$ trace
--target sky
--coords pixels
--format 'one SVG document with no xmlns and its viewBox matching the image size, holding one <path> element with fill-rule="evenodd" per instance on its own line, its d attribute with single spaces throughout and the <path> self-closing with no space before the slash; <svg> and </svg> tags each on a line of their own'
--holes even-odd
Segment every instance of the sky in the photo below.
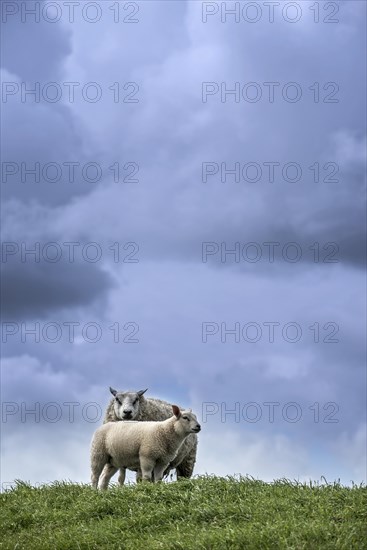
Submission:
<svg viewBox="0 0 367 550">
<path fill-rule="evenodd" d="M 281 478 L 362 483 L 366 481 L 365 258 L 366 80 L 364 56 L 366 37 L 366 3 L 362 1 L 312 2 L 234 2 L 168 1 L 104 2 L 2 1 L 2 166 L 1 359 L 2 445 L 1 482 L 4 490 L 18 478 L 38 485 L 56 480 L 89 481 L 89 443 L 110 399 L 109 385 L 122 391 L 148 388 L 147 395 L 194 409 L 202 425 L 195 474 L 248 475 L 268 481 Z"/>
</svg>

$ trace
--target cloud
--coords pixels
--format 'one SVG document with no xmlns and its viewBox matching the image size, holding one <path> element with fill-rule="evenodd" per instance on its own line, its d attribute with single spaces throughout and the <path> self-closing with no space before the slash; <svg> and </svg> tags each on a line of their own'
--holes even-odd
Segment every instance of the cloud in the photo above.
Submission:
<svg viewBox="0 0 367 550">
<path fill-rule="evenodd" d="M 351 480 L 362 480 L 366 481 L 367 477 L 366 466 L 367 461 L 366 450 L 367 428 L 365 423 L 361 422 L 352 433 L 344 432 L 335 442 L 333 449 L 343 460 L 346 468 L 350 473 Z"/>
<path fill-rule="evenodd" d="M 101 304 L 106 298 L 107 292 L 113 287 L 113 280 L 107 271 L 103 270 L 103 251 L 98 243 L 91 244 L 87 241 L 72 239 L 73 245 L 54 226 L 53 219 L 54 213 L 34 203 L 31 208 L 17 201 L 7 202 L 3 209 L 3 233 L 1 275 L 2 279 L 1 294 L 3 320 L 14 321 L 41 318 L 59 311 L 68 311 L 83 307 Z"/>
<path fill-rule="evenodd" d="M 60 310 L 68 310 L 88 306 L 105 297 L 107 290 L 112 286 L 108 275 L 95 266 L 91 267 L 85 264 L 73 265 L 66 263 L 61 263 L 54 265 L 43 262 L 31 265 L 13 261 L 6 264 L 1 271 L 2 280 L 1 295 L 3 309 L 2 314 L 4 320 L 34 319 L 41 318 Z"/>
<path fill-rule="evenodd" d="M 196 472 L 200 475 L 206 473 L 224 476 L 238 474 L 243 476 L 248 475 L 267 481 L 279 478 L 298 479 L 302 481 L 311 477 L 315 476 L 308 468 L 310 467 L 308 454 L 305 449 L 294 445 L 290 439 L 281 435 L 273 435 L 266 438 L 254 435 L 241 433 L 228 429 L 220 435 L 220 449 L 218 449 L 218 436 L 216 432 L 205 433 L 204 429 L 201 435 Z"/>
<path fill-rule="evenodd" d="M 28 82 L 43 81 L 54 81 L 59 79 L 61 75 L 62 65 L 67 57 L 72 53 L 71 34 L 66 28 L 58 24 L 49 24 L 43 17 L 39 17 L 39 23 L 34 15 L 29 14 L 23 22 L 21 13 L 25 11 L 23 6 L 18 6 L 18 13 L 14 16 L 6 15 L 8 10 L 4 9 L 4 17 L 2 27 L 3 34 L 2 39 L 3 46 L 2 51 L 2 66 L 9 72 Z M 42 2 L 38 2 L 39 13 L 43 10 Z M 37 7 L 37 3 L 33 1 L 33 9 Z M 28 7 L 32 12 L 32 3 Z M 21 41 L 23 48 L 18 48 Z"/>
<path fill-rule="evenodd" d="M 304 443 L 294 443 L 293 439 L 276 432 L 265 437 L 261 434 L 248 432 L 244 428 L 240 431 L 232 429 L 228 427 L 220 432 L 220 437 L 218 437 L 218 428 L 205 430 L 205 425 L 199 439 L 198 458 L 195 470 L 198 475 L 207 474 L 212 474 L 224 476 L 231 475 L 251 476 L 264 481 L 271 481 L 284 478 L 301 482 L 320 481 L 325 478 L 327 482 L 339 481 L 343 484 L 349 485 L 353 482 L 366 480 L 365 462 L 366 458 L 365 447 L 365 431 L 362 426 L 352 437 L 352 447 L 347 451 L 348 447 L 345 440 L 338 440 L 334 448 L 342 449 L 346 459 L 342 465 L 332 453 L 332 448 L 319 447 L 316 453 Z M 220 440 L 220 449 L 217 447 Z"/>
<path fill-rule="evenodd" d="M 21 100 L 21 87 L 25 84 L 19 77 L 2 69 L 1 74 L 3 85 L 18 86 L 16 94 L 9 96 L 3 104 L 2 115 L 2 128 L 8 139 L 2 145 L 2 175 L 1 179 L 3 200 L 16 199 L 28 204 L 28 208 L 32 208 L 32 203 L 50 206 L 55 206 L 67 203 L 74 196 L 89 193 L 100 179 L 99 172 L 103 171 L 97 151 L 88 152 L 88 140 L 79 121 L 71 111 L 67 103 L 63 102 L 51 103 L 42 100 L 36 101 L 29 96 L 26 100 Z M 95 168 L 88 163 L 94 163 Z"/>
</svg>

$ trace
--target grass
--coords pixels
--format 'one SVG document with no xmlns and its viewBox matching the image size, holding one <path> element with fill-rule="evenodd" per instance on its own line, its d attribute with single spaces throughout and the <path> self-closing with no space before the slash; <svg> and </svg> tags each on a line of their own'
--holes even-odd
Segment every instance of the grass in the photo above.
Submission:
<svg viewBox="0 0 367 550">
<path fill-rule="evenodd" d="M 247 478 L 219 478 L 210 476 L 170 483 L 129 485 L 122 488 L 115 486 L 105 492 L 97 492 L 89 486 L 60 482 L 36 488 L 19 481 L 13 490 L 0 495 L 1 515 L 0 548 L 9 549 L 65 550 L 82 549 L 173 550 L 228 549 L 367 549 L 367 490 L 365 486 L 315 485 L 279 480 L 271 484 Z"/>
</svg>

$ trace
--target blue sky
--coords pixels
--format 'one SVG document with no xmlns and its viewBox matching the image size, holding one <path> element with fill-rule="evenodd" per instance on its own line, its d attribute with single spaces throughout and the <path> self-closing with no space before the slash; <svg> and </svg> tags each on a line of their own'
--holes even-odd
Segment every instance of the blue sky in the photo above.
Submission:
<svg viewBox="0 0 367 550">
<path fill-rule="evenodd" d="M 21 2 L 3 2 L 2 111 L 2 303 L 2 483 L 22 478 L 35 483 L 67 478 L 77 481 L 89 481 L 89 440 L 109 399 L 108 387 L 137 390 L 149 387 L 147 394 L 194 408 L 203 422 L 203 413 L 213 411 L 203 423 L 196 472 L 223 475 L 239 473 L 270 480 L 277 477 L 366 481 L 365 266 L 365 179 L 366 151 L 364 43 L 366 38 L 365 1 L 319 2 L 318 23 L 313 2 L 282 2 L 274 8 L 274 23 L 266 3 L 145 1 L 129 3 L 99 2 L 84 10 L 76 5 L 73 17 L 64 2 L 27 2 L 37 15 L 28 14 Z M 234 16 L 225 12 L 226 6 L 239 10 Z M 75 403 L 73 423 L 68 403 Z"/>
</svg>

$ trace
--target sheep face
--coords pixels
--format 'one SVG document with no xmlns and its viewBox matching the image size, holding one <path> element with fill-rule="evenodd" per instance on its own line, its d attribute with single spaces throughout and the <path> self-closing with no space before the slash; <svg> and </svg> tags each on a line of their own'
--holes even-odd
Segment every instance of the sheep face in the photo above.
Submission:
<svg viewBox="0 0 367 550">
<path fill-rule="evenodd" d="M 119 392 L 110 387 L 111 392 L 114 397 L 114 410 L 117 418 L 121 420 L 133 420 L 139 415 L 140 402 L 142 395 L 148 390 L 141 390 L 137 392 Z"/>
<path fill-rule="evenodd" d="M 197 433 L 201 431 L 201 427 L 197 419 L 196 415 L 191 412 L 191 410 L 181 410 L 175 405 L 172 406 L 173 412 L 176 418 L 176 431 L 188 434 L 193 433 Z"/>
</svg>

